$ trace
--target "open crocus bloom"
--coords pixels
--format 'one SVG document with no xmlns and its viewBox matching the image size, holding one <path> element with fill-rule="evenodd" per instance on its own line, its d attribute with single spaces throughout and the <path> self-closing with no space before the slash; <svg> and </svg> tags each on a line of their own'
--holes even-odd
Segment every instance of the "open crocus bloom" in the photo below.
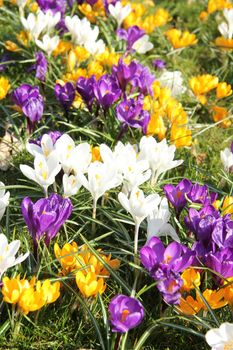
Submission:
<svg viewBox="0 0 233 350">
<path fill-rule="evenodd" d="M 159 198 L 160 201 L 150 214 L 147 219 L 148 226 L 147 227 L 147 240 L 154 236 L 165 236 L 169 235 L 174 240 L 178 242 L 180 242 L 180 240 L 175 230 L 172 226 L 172 225 L 168 223 L 169 220 L 171 215 L 170 213 L 167 199 L 165 197 L 163 198 Z"/>
<path fill-rule="evenodd" d="M 24 255 L 20 255 L 16 258 L 15 256 L 18 251 L 20 246 L 20 242 L 19 240 L 15 240 L 8 244 L 8 242 L 7 238 L 4 234 L 0 234 L 0 262 L 0 278 L 7 269 L 16 265 L 20 263 L 25 260 L 28 256 L 29 252 L 25 253 Z"/>
<path fill-rule="evenodd" d="M 212 350 L 229 350 L 233 349 L 233 324 L 226 322 L 225 322 L 218 328 L 213 329 L 209 330 L 206 334 L 206 339 L 207 343 L 211 346 Z"/>
</svg>

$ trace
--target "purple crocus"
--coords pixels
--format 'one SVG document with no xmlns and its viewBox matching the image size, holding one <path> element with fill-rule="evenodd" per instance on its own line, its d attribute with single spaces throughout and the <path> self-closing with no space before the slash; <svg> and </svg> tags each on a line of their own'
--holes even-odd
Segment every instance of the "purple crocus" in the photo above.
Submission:
<svg viewBox="0 0 233 350">
<path fill-rule="evenodd" d="M 40 51 L 35 54 L 35 57 L 36 61 L 34 65 L 30 67 L 29 71 L 34 70 L 36 71 L 36 75 L 35 75 L 37 79 L 43 82 L 45 81 L 47 70 L 47 61 L 45 56 L 43 52 Z"/>
<path fill-rule="evenodd" d="M 232 277 L 233 275 L 233 250 L 228 248 L 224 248 L 218 252 L 207 254 L 205 265 L 208 267 L 225 278 Z M 215 279 L 219 282 L 222 279 L 215 275 Z"/>
<path fill-rule="evenodd" d="M 111 301 L 109 305 L 110 322 L 112 326 L 112 332 L 124 333 L 138 326 L 142 321 L 144 317 L 144 309 L 141 303 L 137 299 L 120 294 L 114 297 Z"/>
<path fill-rule="evenodd" d="M 208 187 L 207 185 L 199 185 L 197 182 L 195 185 L 194 183 L 192 187 L 189 192 L 190 193 L 187 193 L 188 198 L 194 203 L 207 204 L 212 204 L 217 198 L 217 193 L 211 193 L 209 196 Z"/>
<path fill-rule="evenodd" d="M 57 83 L 54 88 L 54 92 L 57 100 L 62 106 L 66 112 L 68 112 L 74 100 L 75 96 L 75 89 L 74 85 L 70 82 L 68 82 L 63 85 Z"/>
<path fill-rule="evenodd" d="M 125 91 L 128 83 L 132 80 L 136 73 L 138 68 L 138 64 L 134 61 L 133 61 L 128 65 L 124 63 L 122 58 L 120 58 L 118 64 L 119 65 L 114 65 L 112 69 L 112 75 L 117 79 L 120 86 L 123 91 Z"/>
<path fill-rule="evenodd" d="M 61 14 L 64 14 L 66 10 L 67 1 L 65 0 L 36 0 L 40 8 L 43 12 L 45 12 L 49 10 L 52 11 L 53 14 L 56 14 L 57 12 L 61 12 Z"/>
<path fill-rule="evenodd" d="M 164 301 L 168 303 L 168 304 L 172 304 L 174 305 L 179 304 L 181 296 L 181 294 L 179 291 L 183 284 L 183 281 L 180 275 L 181 274 L 175 273 L 172 271 L 165 271 L 160 281 L 156 285 L 159 291 L 162 293 Z"/>
<path fill-rule="evenodd" d="M 57 234 L 61 227 L 64 223 L 70 216 L 72 212 L 73 207 L 70 199 L 64 198 L 57 194 L 52 194 L 47 198 L 43 198 L 34 203 L 32 201 L 28 196 L 24 198 L 21 204 L 21 211 L 29 231 L 33 239 L 34 244 L 35 252 L 36 253 L 39 240 L 45 237 L 45 242 L 48 247 L 50 242 Z"/>
<path fill-rule="evenodd" d="M 176 186 L 169 184 L 164 186 L 164 191 L 167 198 L 172 205 L 175 209 L 177 215 L 179 216 L 184 207 L 186 206 L 187 202 L 186 196 L 189 192 L 192 186 L 192 182 L 187 179 L 183 179 L 183 180 L 179 182 L 177 186 Z"/>
<path fill-rule="evenodd" d="M 116 80 L 113 76 L 107 74 L 105 75 L 104 75 L 95 83 L 94 88 L 94 93 L 98 103 L 105 109 L 107 109 L 119 98 L 121 94 L 121 90 Z"/>
<path fill-rule="evenodd" d="M 122 123 L 123 123 L 123 127 L 128 126 L 130 126 L 134 128 L 140 128 L 142 129 L 144 134 L 146 134 L 147 127 L 150 119 L 150 115 L 149 115 L 148 111 L 143 110 L 143 96 L 141 95 L 142 96 L 138 96 L 138 98 L 134 99 L 133 98 L 121 101 L 121 102 L 117 105 L 116 110 L 117 119 Z"/>
<path fill-rule="evenodd" d="M 160 59 L 156 59 L 155 61 L 154 59 L 152 63 L 155 68 L 159 70 L 163 69 L 167 66 L 166 65 L 165 61 Z"/>
<path fill-rule="evenodd" d="M 89 78 L 79 77 L 77 82 L 77 86 L 76 87 L 78 92 L 81 96 L 83 100 L 89 109 L 91 109 L 95 96 L 94 91 L 94 87 L 96 83 L 96 79 L 94 75 L 93 75 Z"/>
<path fill-rule="evenodd" d="M 211 237 L 213 241 L 218 247 L 219 248 L 229 248 L 233 249 L 233 222 L 230 215 L 226 215 L 223 217 L 221 217 L 216 220 L 212 233 L 212 237 Z"/>
<path fill-rule="evenodd" d="M 131 51 L 133 46 L 135 42 L 145 35 L 145 31 L 137 26 L 132 26 L 127 29 L 129 30 L 122 29 L 118 29 L 117 32 L 117 36 L 127 42 L 127 51 Z"/>
<path fill-rule="evenodd" d="M 12 96 L 14 103 L 22 109 L 22 111 L 28 119 L 28 129 L 30 133 L 34 128 L 35 124 L 35 123 L 39 121 L 42 117 L 44 108 L 44 101 L 43 97 L 40 93 L 39 91 L 39 87 L 34 87 L 28 84 L 22 84 L 22 85 L 13 91 Z"/>
<path fill-rule="evenodd" d="M 148 94 L 152 95 L 152 84 L 155 80 L 155 76 L 152 74 L 151 73 L 148 67 L 144 67 L 144 66 L 138 63 L 137 66 L 137 70 L 135 75 L 131 82 L 132 86 L 138 90 L 141 94 L 148 95 Z"/>
<path fill-rule="evenodd" d="M 201 210 L 197 211 L 196 209 L 190 208 L 188 213 L 188 217 L 187 215 L 184 220 L 187 227 L 195 236 L 197 240 L 202 242 L 202 244 L 206 247 L 208 247 L 210 243 L 212 243 L 211 237 L 216 221 L 220 216 L 219 212 L 212 206 L 210 205 L 205 205 Z"/>
</svg>

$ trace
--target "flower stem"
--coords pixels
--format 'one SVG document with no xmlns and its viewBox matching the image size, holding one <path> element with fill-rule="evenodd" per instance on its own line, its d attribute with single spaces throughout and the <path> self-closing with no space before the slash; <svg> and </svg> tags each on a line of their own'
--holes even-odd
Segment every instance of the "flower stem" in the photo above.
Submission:
<svg viewBox="0 0 233 350">
<path fill-rule="evenodd" d="M 115 343 L 114 350 L 118 350 L 119 348 L 121 337 L 121 333 L 118 333 L 116 339 Z"/>
<path fill-rule="evenodd" d="M 135 223 L 134 239 L 134 263 L 137 264 L 139 263 L 138 256 L 137 258 L 138 248 L 138 241 L 139 229 L 140 225 L 137 223 Z"/>
<path fill-rule="evenodd" d="M 97 204 L 95 199 L 93 202 L 93 206 L 92 219 L 95 220 L 96 218 L 96 210 Z M 96 222 L 94 221 L 92 221 L 92 231 L 93 235 L 95 234 L 96 230 Z"/>
</svg>

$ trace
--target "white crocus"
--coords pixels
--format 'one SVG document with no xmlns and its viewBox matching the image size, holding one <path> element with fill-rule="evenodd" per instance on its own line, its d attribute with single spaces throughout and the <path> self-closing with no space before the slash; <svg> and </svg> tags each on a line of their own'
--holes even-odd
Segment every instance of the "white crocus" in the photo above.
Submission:
<svg viewBox="0 0 233 350">
<path fill-rule="evenodd" d="M 46 159 L 43 155 L 37 154 L 34 160 L 34 168 L 31 167 L 27 165 L 20 165 L 20 169 L 24 175 L 25 176 L 39 184 L 44 190 L 46 195 L 47 195 L 47 188 L 55 182 L 55 176 L 60 172 L 61 168 L 60 163 L 59 165 L 58 159 L 55 153 L 51 153 L 49 157 Z"/>
<path fill-rule="evenodd" d="M 233 166 L 233 154 L 229 148 L 226 148 L 220 152 L 220 157 L 225 170 L 225 171 L 229 172 Z"/>
<path fill-rule="evenodd" d="M 158 197 L 157 204 L 153 210 L 147 218 L 147 240 L 151 240 L 149 239 L 154 236 L 160 237 L 158 236 L 171 236 L 172 239 L 178 242 L 180 242 L 180 240 L 175 230 L 169 222 L 171 215 L 169 208 L 168 202 L 166 197 L 162 198 Z"/>
<path fill-rule="evenodd" d="M 1 220 L 4 214 L 6 208 L 9 204 L 10 192 L 5 192 L 5 190 L 4 186 L 5 186 L 3 182 L 0 182 L 0 220 Z"/>
<path fill-rule="evenodd" d="M 55 147 L 51 138 L 50 135 L 46 134 L 44 134 L 41 139 L 41 146 L 38 145 L 33 143 L 28 142 L 26 145 L 26 148 L 29 153 L 35 157 L 38 154 L 44 155 L 47 158 L 51 153 L 55 151 Z"/>
<path fill-rule="evenodd" d="M 92 153 L 90 144 L 87 143 L 87 141 L 76 146 L 72 153 L 71 157 L 72 167 L 73 172 L 76 174 L 79 172 L 86 173 L 90 164 L 92 160 Z"/>
<path fill-rule="evenodd" d="M 48 35 L 53 29 L 54 29 L 61 19 L 61 14 L 60 12 L 56 12 L 55 15 L 52 11 L 48 10 L 45 12 L 45 16 L 47 20 L 47 25 L 45 30 Z"/>
<path fill-rule="evenodd" d="M 222 22 L 218 27 L 219 31 L 224 38 L 228 39 L 232 39 L 233 33 L 233 9 L 224 9 L 223 12 L 225 18 L 227 22 Z"/>
<path fill-rule="evenodd" d="M 79 182 L 76 176 L 72 175 L 69 176 L 66 174 L 63 175 L 63 179 L 62 181 L 63 183 L 64 197 L 69 197 L 77 194 L 78 191 L 82 185 Z"/>
<path fill-rule="evenodd" d="M 205 337 L 208 344 L 211 348 L 213 350 L 232 350 L 233 348 L 233 324 L 231 323 L 225 322 L 218 328 L 214 328 L 210 330 L 207 332 Z"/>
<path fill-rule="evenodd" d="M 105 45 L 102 39 L 98 40 L 97 40 L 99 33 L 99 27 L 97 26 L 91 27 L 91 23 L 85 18 L 84 17 L 81 21 L 77 15 L 76 15 L 72 17 L 68 16 L 65 17 L 65 24 L 71 35 L 71 39 L 75 46 L 76 45 L 82 46 L 84 47 L 93 55 L 102 53 L 105 49 Z"/>
<path fill-rule="evenodd" d="M 159 176 L 167 171 L 176 167 L 183 163 L 183 160 L 174 160 L 176 148 L 174 145 L 168 145 L 166 139 L 164 139 L 160 142 L 157 142 L 155 138 L 151 136 L 147 137 L 148 136 L 143 136 L 140 141 L 140 148 L 139 159 L 146 159 L 149 163 L 150 168 L 152 172 L 152 184 L 155 184 Z"/>
<path fill-rule="evenodd" d="M 158 194 L 152 194 L 146 197 L 144 195 L 143 191 L 138 188 L 134 188 L 131 192 L 129 198 L 125 193 L 121 192 L 118 195 L 118 199 L 121 204 L 125 209 L 126 211 L 130 213 L 134 220 L 135 224 L 139 226 L 141 223 L 153 210 L 155 208 L 158 201 Z"/>
<path fill-rule="evenodd" d="M 48 56 L 50 56 L 52 52 L 56 49 L 60 41 L 59 36 L 55 36 L 51 37 L 47 34 L 45 34 L 42 38 L 42 40 L 35 40 L 35 42 L 37 46 L 48 54 Z"/>
<path fill-rule="evenodd" d="M 130 5 L 122 6 L 121 2 L 119 1 L 115 4 L 116 5 L 110 4 L 108 8 L 109 12 L 113 18 L 117 21 L 118 27 L 120 27 L 125 18 L 130 14 L 132 10 Z"/>
<path fill-rule="evenodd" d="M 124 207 L 126 211 L 130 213 L 135 223 L 134 242 L 134 261 L 136 265 L 138 262 L 137 258 L 138 246 L 138 242 L 139 228 L 142 221 L 152 212 L 155 207 L 158 200 L 158 194 L 152 194 L 146 197 L 144 195 L 143 191 L 138 188 L 134 188 L 131 192 L 129 198 L 125 193 L 121 192 L 118 195 L 118 199 L 122 206 Z"/>
<path fill-rule="evenodd" d="M 91 163 L 88 169 L 87 178 L 83 173 L 79 172 L 77 176 L 78 181 L 90 192 L 93 199 L 93 219 L 96 215 L 96 206 L 98 199 L 104 195 L 107 191 L 120 185 L 122 180 L 118 173 L 114 163 L 103 163 L 98 161 L 94 161 L 96 162 Z"/>
<path fill-rule="evenodd" d="M 42 11 L 40 11 L 37 15 L 30 13 L 27 18 L 23 18 L 25 17 L 21 16 L 21 22 L 25 30 L 29 32 L 32 36 L 34 40 L 38 39 L 39 35 L 44 31 L 47 25 L 47 19 Z"/>
<path fill-rule="evenodd" d="M 171 91 L 172 96 L 175 97 L 184 93 L 187 89 L 183 84 L 183 80 L 182 73 L 179 71 L 170 71 L 164 70 L 162 74 L 158 79 L 162 86 L 170 89 Z"/>
<path fill-rule="evenodd" d="M 20 11 L 22 11 L 26 5 L 27 1 L 28 0 L 16 0 L 17 6 L 18 6 Z"/>
<path fill-rule="evenodd" d="M 25 253 L 24 255 L 20 255 L 16 258 L 15 256 L 17 253 L 20 247 L 20 242 L 19 240 L 15 240 L 8 244 L 8 242 L 7 238 L 4 234 L 0 234 L 0 279 L 4 273 L 5 272 L 11 267 L 15 266 L 23 261 L 28 257 L 29 253 L 29 252 Z"/>
<path fill-rule="evenodd" d="M 75 149 L 75 143 L 73 139 L 67 134 L 63 134 L 56 142 L 55 144 L 55 148 L 58 159 L 61 164 L 63 171 L 68 174 L 72 171 L 73 166 L 73 162 L 72 155 Z"/>
<path fill-rule="evenodd" d="M 154 45 L 149 41 L 149 37 L 148 35 L 144 35 L 134 43 L 132 47 L 136 52 L 140 54 L 144 54 L 152 49 L 153 49 Z"/>
<path fill-rule="evenodd" d="M 102 158 L 104 162 L 114 162 L 114 163 L 118 170 L 118 173 L 122 176 L 123 184 L 123 193 L 129 193 L 134 187 L 138 187 L 149 179 L 151 175 L 151 171 L 149 168 L 149 164 L 147 160 L 138 160 L 137 153 L 135 149 L 132 145 L 128 144 L 124 145 L 120 142 L 119 142 L 112 153 L 109 147 L 104 144 L 100 145 L 100 153 Z"/>
</svg>

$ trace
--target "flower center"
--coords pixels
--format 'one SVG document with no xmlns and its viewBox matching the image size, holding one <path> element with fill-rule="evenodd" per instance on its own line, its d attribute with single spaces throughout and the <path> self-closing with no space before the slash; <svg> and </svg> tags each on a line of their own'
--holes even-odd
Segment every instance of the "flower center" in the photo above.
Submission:
<svg viewBox="0 0 233 350">
<path fill-rule="evenodd" d="M 125 309 L 124 311 L 123 309 L 122 316 L 122 322 L 125 322 L 126 319 L 129 313 L 130 313 L 129 310 Z"/>
</svg>

